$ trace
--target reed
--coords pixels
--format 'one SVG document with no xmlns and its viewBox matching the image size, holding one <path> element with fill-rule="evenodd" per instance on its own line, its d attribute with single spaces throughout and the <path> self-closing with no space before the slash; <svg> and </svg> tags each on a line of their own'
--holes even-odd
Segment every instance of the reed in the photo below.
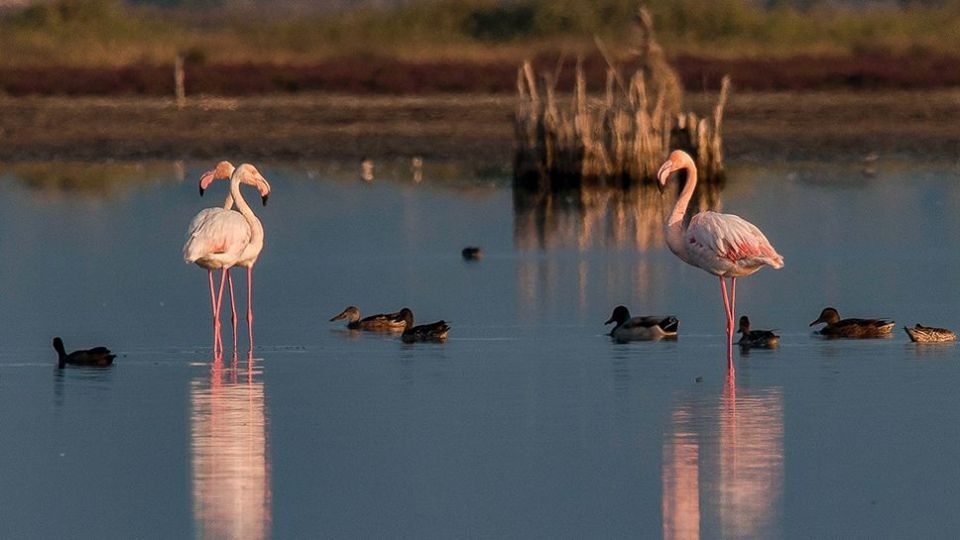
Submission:
<svg viewBox="0 0 960 540">
<path fill-rule="evenodd" d="M 621 75 L 599 39 L 596 44 L 608 61 L 605 91 L 601 96 L 589 96 L 581 59 L 577 61 L 572 95 L 560 97 L 557 91 L 562 62 L 552 71 L 543 72 L 538 76 L 530 62 L 525 62 L 518 71 L 517 88 L 519 98 L 514 121 L 515 131 L 514 181 L 517 186 L 535 189 L 565 189 L 587 184 L 633 185 L 653 182 L 658 168 L 672 149 L 683 149 L 695 157 L 701 180 L 708 183 L 721 181 L 724 173 L 721 130 L 723 113 L 730 86 L 729 77 L 724 77 L 718 102 L 711 118 L 681 111 L 682 91 L 678 76 L 666 61 L 663 51 L 654 38 L 651 20 L 645 9 L 640 8 L 636 18 L 639 37 L 636 53 L 636 70 L 628 80 Z"/>
</svg>

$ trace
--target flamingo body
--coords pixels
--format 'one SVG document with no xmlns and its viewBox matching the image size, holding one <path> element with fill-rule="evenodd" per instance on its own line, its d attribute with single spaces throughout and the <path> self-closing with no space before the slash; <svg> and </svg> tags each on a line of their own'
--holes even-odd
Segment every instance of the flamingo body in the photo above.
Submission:
<svg viewBox="0 0 960 540">
<path fill-rule="evenodd" d="M 194 217 L 189 226 L 183 252 L 185 262 L 192 263 L 207 269 L 228 268 L 238 263 L 251 237 L 251 228 L 244 216 L 238 212 L 216 207 L 203 209 Z"/>
<path fill-rule="evenodd" d="M 685 247 L 686 257 L 680 257 L 687 262 L 717 276 L 728 277 L 740 277 L 753 274 L 765 265 L 778 269 L 784 267 L 783 258 L 775 250 L 762 232 L 753 224 L 736 215 L 706 211 L 697 214 L 691 219 L 685 234 Z"/>
</svg>

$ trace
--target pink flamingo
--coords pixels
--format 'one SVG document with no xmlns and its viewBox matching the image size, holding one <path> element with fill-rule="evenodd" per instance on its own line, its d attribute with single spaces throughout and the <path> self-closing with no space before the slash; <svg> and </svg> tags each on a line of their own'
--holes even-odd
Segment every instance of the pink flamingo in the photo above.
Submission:
<svg viewBox="0 0 960 540">
<path fill-rule="evenodd" d="M 251 225 L 251 237 L 240 258 L 233 266 L 247 268 L 248 278 L 248 296 L 247 317 L 250 351 L 253 347 L 252 325 L 253 321 L 252 302 L 252 267 L 256 262 L 264 245 L 264 230 L 259 219 L 254 216 Z M 230 178 L 235 169 L 229 161 L 221 161 L 206 184 L 201 183 L 200 193 L 202 197 L 205 188 L 214 180 Z M 228 269 L 226 276 L 230 294 L 234 347 L 236 350 L 237 326 L 238 320 L 231 274 Z M 269 184 L 261 177 L 263 185 L 257 185 L 261 192 L 263 204 L 266 205 L 270 189 Z M 234 197 L 229 191 L 223 205 L 223 210 L 231 210 L 234 205 Z"/>
<path fill-rule="evenodd" d="M 666 240 L 671 251 L 686 263 L 700 268 L 719 277 L 727 322 L 728 354 L 728 368 L 733 371 L 732 348 L 734 329 L 736 281 L 737 277 L 750 275 L 766 265 L 777 269 L 784 267 L 783 257 L 779 255 L 761 231 L 754 225 L 736 215 L 705 211 L 694 215 L 685 229 L 683 225 L 683 219 L 697 183 L 697 172 L 695 163 L 688 153 L 675 149 L 659 170 L 657 175 L 660 188 L 665 186 L 672 173 L 686 169 L 687 181 L 666 224 L 667 229 Z M 725 277 L 731 277 L 731 293 L 728 299 Z"/>
<path fill-rule="evenodd" d="M 185 262 L 196 264 L 208 270 L 214 325 L 214 355 L 222 354 L 222 344 L 219 318 L 224 284 L 229 278 L 228 271 L 230 267 L 249 260 L 248 246 L 259 243 L 262 248 L 263 227 L 241 195 L 239 188 L 240 183 L 257 186 L 265 205 L 270 189 L 269 185 L 252 164 L 244 164 L 234 169 L 229 162 L 221 162 L 216 169 L 206 172 L 200 179 L 200 194 L 217 178 L 230 178 L 231 207 L 235 201 L 238 211 L 222 208 L 207 208 L 198 213 L 191 222 L 183 250 Z M 222 269 L 222 275 L 219 293 L 215 293 L 213 275 L 214 269 Z"/>
</svg>

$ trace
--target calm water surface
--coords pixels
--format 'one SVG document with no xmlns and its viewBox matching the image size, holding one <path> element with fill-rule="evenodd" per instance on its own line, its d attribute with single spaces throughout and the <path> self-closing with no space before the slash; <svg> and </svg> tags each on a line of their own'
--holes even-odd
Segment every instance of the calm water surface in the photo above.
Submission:
<svg viewBox="0 0 960 540">
<path fill-rule="evenodd" d="M 731 163 L 726 187 L 702 193 L 701 203 L 743 215 L 760 226 L 787 260 L 785 270 L 765 270 L 739 282 L 738 311 L 783 335 L 779 350 L 736 353 L 736 381 L 726 377 L 718 280 L 677 260 L 662 244 L 660 194 L 596 191 L 547 197 L 513 193 L 506 175 L 475 174 L 464 166 L 427 164 L 419 184 L 403 164 L 388 168 L 367 184 L 350 168 L 319 164 L 261 164 L 273 188 L 269 207 L 255 207 L 267 230 L 267 244 L 254 273 L 256 350 L 213 361 L 205 273 L 181 260 L 182 236 L 193 213 L 222 201 L 226 182 L 197 197 L 196 181 L 206 164 L 20 165 L 0 172 L 0 329 L 0 536 L 42 538 L 263 537 L 948 537 L 960 529 L 960 408 L 957 404 L 960 358 L 957 346 L 915 346 L 898 327 L 892 340 L 823 342 L 806 327 L 827 304 L 844 314 L 960 328 L 957 269 L 960 257 L 960 192 L 957 165 L 881 162 L 877 176 L 863 177 L 857 164 Z M 327 319 L 352 303 L 367 313 L 411 307 L 422 322 L 445 318 L 454 326 L 446 345 L 404 345 L 394 336 L 353 334 Z M 682 321 L 676 342 L 615 344 L 601 325 L 620 302 L 639 314 L 674 314 Z M 50 338 L 61 334 L 69 349 L 105 344 L 121 354 L 112 369 L 56 369 Z M 462 262 L 459 251 L 470 244 L 483 246 L 485 257 L 477 263 Z"/>
</svg>

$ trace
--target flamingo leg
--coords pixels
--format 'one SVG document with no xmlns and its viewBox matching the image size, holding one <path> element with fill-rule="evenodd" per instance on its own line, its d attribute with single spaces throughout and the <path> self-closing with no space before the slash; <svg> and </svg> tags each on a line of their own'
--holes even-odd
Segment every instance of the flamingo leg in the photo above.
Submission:
<svg viewBox="0 0 960 540">
<path fill-rule="evenodd" d="M 217 356 L 218 346 L 219 341 L 217 328 L 219 318 L 218 318 L 216 297 L 213 273 L 212 269 L 208 269 L 208 275 L 211 299 L 212 313 L 214 332 L 214 355 Z"/>
<path fill-rule="evenodd" d="M 253 346 L 254 348 L 253 333 L 253 321 L 252 298 L 252 266 L 249 266 L 247 270 L 248 274 L 248 302 L 247 317 L 249 340 L 249 349 L 252 356 Z"/>
<path fill-rule="evenodd" d="M 228 270 L 226 275 L 228 280 L 232 314 L 231 319 L 233 334 L 234 350 L 236 353 L 237 347 L 237 329 L 238 321 L 234 295 L 234 291 L 232 279 L 232 275 Z"/>
<path fill-rule="evenodd" d="M 734 370 L 733 359 L 733 307 L 732 302 L 728 300 L 727 291 L 724 277 L 720 276 L 721 290 L 724 303 L 725 313 L 727 317 L 726 333 L 727 339 L 727 349 L 728 373 L 732 374 Z M 733 277 L 731 283 L 731 287 L 735 287 L 735 281 Z"/>
<path fill-rule="evenodd" d="M 222 299 L 224 290 L 224 286 L 227 280 L 227 268 L 223 268 L 216 305 L 215 324 L 215 334 L 216 332 L 215 340 L 218 348 L 215 351 L 215 355 L 222 355 L 223 349 L 221 334 L 220 313 L 222 303 Z"/>
</svg>

